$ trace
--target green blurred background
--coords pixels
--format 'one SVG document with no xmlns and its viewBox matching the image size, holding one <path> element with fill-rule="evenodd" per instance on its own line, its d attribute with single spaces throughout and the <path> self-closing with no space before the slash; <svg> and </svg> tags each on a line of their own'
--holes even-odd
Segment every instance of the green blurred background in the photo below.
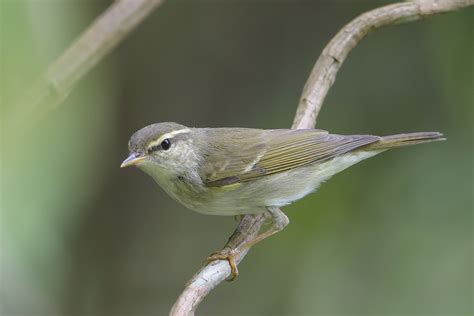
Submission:
<svg viewBox="0 0 474 316">
<path fill-rule="evenodd" d="M 87 75 L 61 106 L 40 122 L 24 121 L 6 130 L 9 118 L 23 111 L 12 104 L 34 80 L 112 1 L 13 1 L 1 0 L 1 115 L 2 121 L 1 176 L 1 315 L 166 315 L 184 285 L 208 254 L 222 246 L 236 225 L 233 218 L 204 216 L 187 210 L 170 199 L 147 176 L 135 169 L 121 170 L 119 165 L 126 156 L 128 138 L 134 131 L 152 122 L 175 121 L 191 126 L 290 127 L 302 87 L 323 46 L 346 23 L 359 14 L 388 2 L 378 1 L 167 1 L 110 55 Z M 474 12 L 473 8 L 379 31 L 365 39 L 347 59 L 319 117 L 318 127 L 342 134 L 359 133 L 386 134 L 414 131 L 443 131 L 449 141 L 391 151 L 363 162 L 334 177 L 316 193 L 284 209 L 292 222 L 283 232 L 255 247 L 240 267 L 241 274 L 236 282 L 222 284 L 201 304 L 198 315 L 472 315 L 473 311 L 473 48 Z"/>
</svg>

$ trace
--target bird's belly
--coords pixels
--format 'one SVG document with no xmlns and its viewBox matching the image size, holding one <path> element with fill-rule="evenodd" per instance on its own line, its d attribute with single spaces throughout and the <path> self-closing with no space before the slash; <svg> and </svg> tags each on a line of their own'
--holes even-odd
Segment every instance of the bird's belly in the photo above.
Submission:
<svg viewBox="0 0 474 316">
<path fill-rule="evenodd" d="M 380 153 L 376 151 L 369 152 L 361 151 L 362 152 L 353 153 L 335 158 L 329 161 L 295 169 L 289 171 L 262 177 L 257 180 L 231 185 L 227 189 L 226 187 L 217 189 L 223 191 L 215 193 L 213 198 L 210 202 L 209 214 L 226 215 L 233 215 L 255 213 L 263 211 L 269 206 L 275 206 L 280 207 L 291 203 L 302 198 L 317 189 L 321 183 L 327 180 L 332 176 L 337 173 L 360 161 Z"/>
<path fill-rule="evenodd" d="M 375 155 L 381 151 L 373 151 L 369 152 L 361 151 L 359 152 L 337 157 L 326 162 L 301 167 L 289 171 L 261 177 L 251 181 L 220 187 L 206 188 L 197 187 L 181 181 L 173 181 L 154 178 L 162 188 L 174 199 L 190 209 L 203 214 L 214 215 L 238 215 L 259 213 L 265 211 L 268 206 L 282 207 L 302 198 L 317 189 L 320 184 L 328 179 L 333 175 L 360 161 Z"/>
</svg>

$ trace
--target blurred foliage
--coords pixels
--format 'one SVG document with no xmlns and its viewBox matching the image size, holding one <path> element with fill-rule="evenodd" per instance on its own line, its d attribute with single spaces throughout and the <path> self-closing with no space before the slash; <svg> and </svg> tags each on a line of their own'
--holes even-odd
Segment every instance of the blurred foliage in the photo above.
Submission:
<svg viewBox="0 0 474 316">
<path fill-rule="evenodd" d="M 106 1 L 0 0 L 1 64 L 0 74 L 1 146 L 1 315 L 166 315 L 187 279 L 198 269 L 204 256 L 223 245 L 236 223 L 230 218 L 197 215 L 172 201 L 148 177 L 135 170 L 120 170 L 118 166 L 127 153 L 126 143 L 131 133 L 147 124 L 160 121 L 175 121 L 192 126 L 239 126 L 272 128 L 290 126 L 300 91 L 320 51 L 335 32 L 356 15 L 387 1 L 168 1 L 80 83 L 61 107 L 42 120 L 26 121 L 12 128 L 5 128 L 10 117 L 22 111 L 14 102 L 36 78 L 110 3 Z M 445 133 L 449 141 L 393 151 L 365 161 L 328 181 L 318 192 L 286 208 L 291 223 L 285 231 L 256 247 L 241 265 L 238 281 L 218 287 L 200 307 L 200 315 L 472 315 L 473 311 L 473 80 L 473 8 L 420 22 L 388 28 L 372 34 L 355 49 L 343 67 L 320 115 L 318 127 L 337 133 L 359 133 L 386 134 L 409 131 L 438 130 Z"/>
</svg>

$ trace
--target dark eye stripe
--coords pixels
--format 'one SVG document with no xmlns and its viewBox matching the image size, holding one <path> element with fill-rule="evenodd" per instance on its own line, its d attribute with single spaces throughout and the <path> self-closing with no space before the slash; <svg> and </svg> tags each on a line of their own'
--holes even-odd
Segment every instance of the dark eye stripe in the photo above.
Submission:
<svg viewBox="0 0 474 316">
<path fill-rule="evenodd" d="M 148 151 L 149 154 L 153 152 L 157 151 L 161 148 L 160 147 L 159 145 L 154 145 L 156 146 L 149 147 L 147 151 Z"/>
<path fill-rule="evenodd" d="M 155 145 L 148 148 L 147 152 L 150 154 L 161 149 L 166 150 L 167 150 L 171 147 L 171 143 L 170 139 L 164 139 L 159 145 Z"/>
</svg>

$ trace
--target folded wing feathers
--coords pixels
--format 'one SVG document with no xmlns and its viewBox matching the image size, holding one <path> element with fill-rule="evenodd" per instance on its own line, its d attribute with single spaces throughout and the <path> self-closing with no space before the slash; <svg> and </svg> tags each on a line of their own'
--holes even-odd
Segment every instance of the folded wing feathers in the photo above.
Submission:
<svg viewBox="0 0 474 316">
<path fill-rule="evenodd" d="M 206 185 L 210 187 L 222 186 L 239 182 L 243 182 L 255 180 L 256 178 L 289 170 L 309 164 L 324 161 L 349 152 L 359 147 L 379 141 L 381 137 L 368 135 L 356 135 L 346 136 L 330 134 L 324 131 L 306 130 L 275 130 L 270 132 L 266 139 L 265 146 L 256 147 L 257 150 L 251 150 L 247 152 L 243 150 L 247 154 L 234 157 L 229 157 L 229 162 L 225 169 L 210 176 L 205 181 Z M 253 163 L 252 168 L 248 165 Z M 260 156 L 260 159 L 255 159 Z"/>
</svg>

